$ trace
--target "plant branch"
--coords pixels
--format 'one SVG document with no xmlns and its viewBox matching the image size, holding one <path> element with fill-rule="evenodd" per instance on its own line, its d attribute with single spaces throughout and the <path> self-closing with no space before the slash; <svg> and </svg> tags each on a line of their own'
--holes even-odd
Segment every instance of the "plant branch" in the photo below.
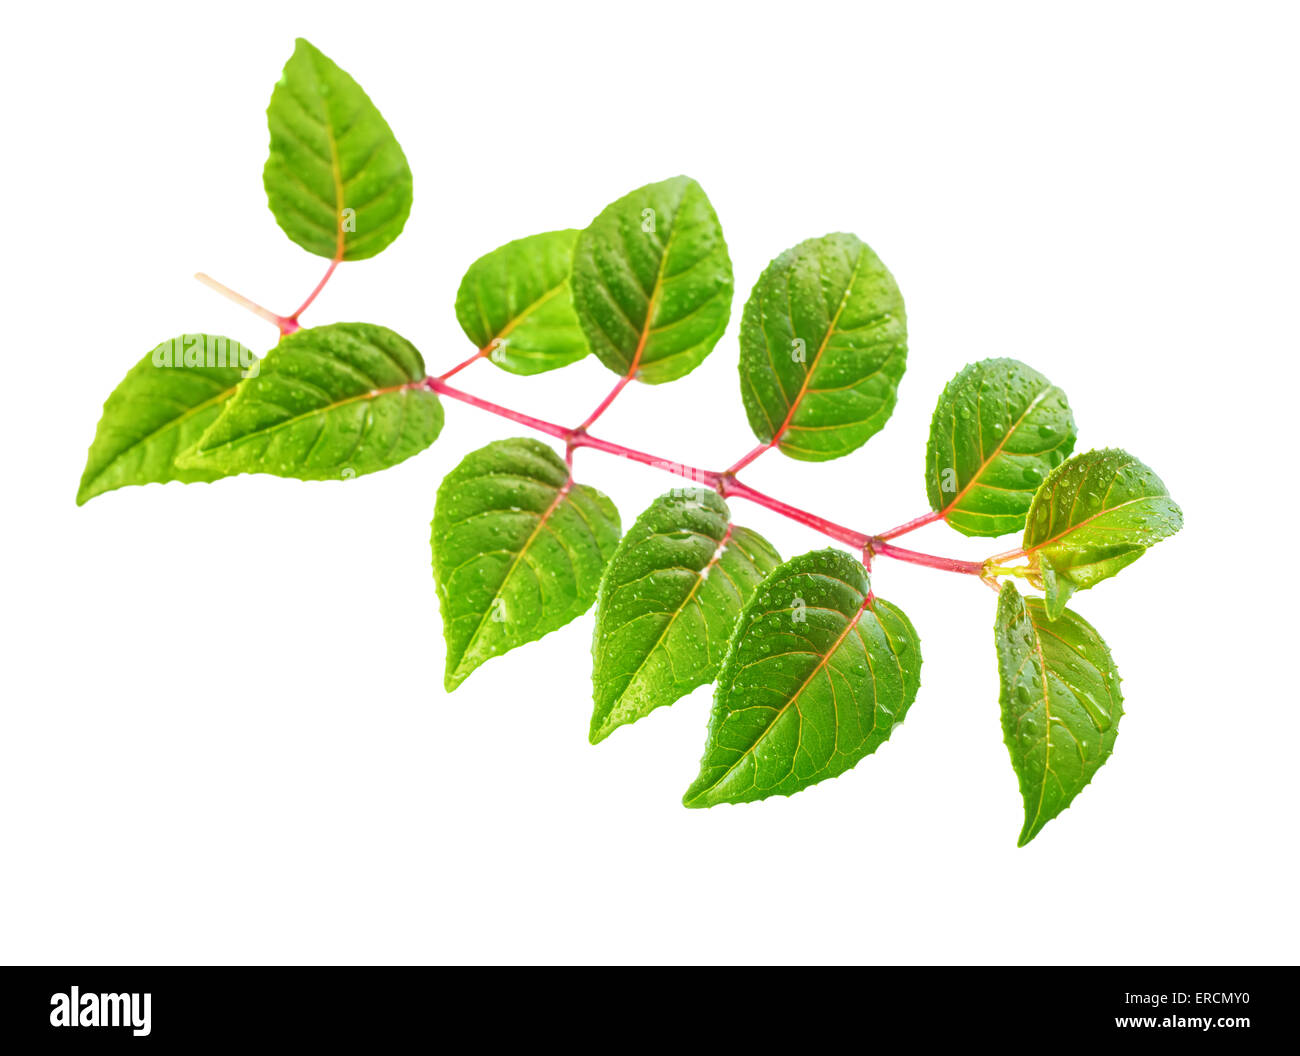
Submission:
<svg viewBox="0 0 1300 1056">
<path fill-rule="evenodd" d="M 877 540 L 886 540 L 901 536 L 933 522 L 943 519 L 943 512 L 931 512 L 913 519 L 876 536 Z"/>
<path fill-rule="evenodd" d="M 861 553 L 864 564 L 870 569 L 873 554 L 942 570 L 974 575 L 996 587 L 983 563 L 930 555 L 893 546 L 885 540 L 941 518 L 941 514 L 926 514 L 877 537 L 857 531 L 768 495 L 736 479 L 735 474 L 774 446 L 781 432 L 770 441 L 757 446 L 727 470 L 719 472 L 695 467 L 589 435 L 586 429 L 602 416 L 636 375 L 646 336 L 644 332 L 628 371 L 580 426 L 570 428 L 500 405 L 449 385 L 447 380 L 491 352 L 491 344 L 443 373 L 412 384 L 499 416 L 565 442 L 565 463 L 571 467 L 574 450 L 587 447 L 666 471 L 718 492 L 723 498 L 741 498 L 793 520 Z M 335 257 L 324 276 L 292 316 L 279 316 L 202 273 L 195 275 L 198 280 L 277 327 L 283 336 L 299 330 L 298 316 L 313 303 L 333 275 L 341 258 Z M 999 557 L 1018 556 L 1018 552 Z"/>
<path fill-rule="evenodd" d="M 724 498 L 733 497 L 743 498 L 805 525 L 855 550 L 864 550 L 870 541 L 870 536 L 841 525 L 767 495 L 737 480 L 728 474 L 722 474 L 722 493 Z"/>
<path fill-rule="evenodd" d="M 195 273 L 196 279 L 228 299 L 267 321 L 278 328 L 282 336 L 294 332 L 300 328 L 295 318 L 280 316 L 224 285 L 205 273 Z"/>
<path fill-rule="evenodd" d="M 460 401 L 554 437 L 568 441 L 570 430 L 556 423 L 549 422 L 478 397 L 449 385 L 440 377 L 431 376 L 416 384 L 443 396 Z"/>
<path fill-rule="evenodd" d="M 566 448 L 566 462 L 571 464 L 573 450 L 580 448 L 590 448 L 663 470 L 717 491 L 725 498 L 740 498 L 784 516 L 863 554 L 866 561 L 877 555 L 937 569 L 984 577 L 985 571 L 983 563 L 931 555 L 896 547 L 880 538 L 852 529 L 763 493 L 738 480 L 729 472 L 710 471 L 592 436 L 581 427 L 572 429 L 492 402 L 447 384 L 444 376 L 427 378 L 420 384 L 438 394 L 473 406 L 564 441 Z"/>
<path fill-rule="evenodd" d="M 428 377 L 420 384 L 440 395 L 460 401 L 564 441 L 569 448 L 590 448 L 660 469 L 697 482 L 714 490 L 718 488 L 718 474 L 609 441 L 497 404 L 454 387 L 444 381 L 444 377 Z"/>
<path fill-rule="evenodd" d="M 985 573 L 984 562 L 963 560 L 926 554 L 897 547 L 877 537 L 869 541 L 869 547 L 876 555 L 889 557 L 906 562 L 942 570 L 984 577 Z"/>
<path fill-rule="evenodd" d="M 279 315 L 267 309 L 202 272 L 196 273 L 195 278 L 202 283 L 237 304 L 262 318 L 278 328 L 282 337 L 301 329 L 299 317 L 310 306 L 323 290 L 342 260 L 342 249 L 341 244 L 339 252 L 332 260 L 324 275 L 311 292 L 294 312 L 288 316 Z"/>
<path fill-rule="evenodd" d="M 569 441 L 575 449 L 585 447 L 621 457 L 677 475 L 714 490 L 719 490 L 720 475 L 715 472 L 678 462 L 594 437 L 589 434 L 574 432 Z"/>
</svg>

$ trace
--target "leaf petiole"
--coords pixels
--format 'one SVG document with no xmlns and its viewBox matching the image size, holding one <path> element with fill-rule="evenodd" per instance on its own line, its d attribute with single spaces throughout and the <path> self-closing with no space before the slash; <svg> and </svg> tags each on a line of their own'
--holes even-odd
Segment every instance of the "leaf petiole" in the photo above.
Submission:
<svg viewBox="0 0 1300 1056">
<path fill-rule="evenodd" d="M 277 327 L 282 336 L 292 333 L 300 328 L 296 319 L 278 315 L 226 286 L 205 273 L 200 272 L 195 274 L 196 279 L 223 296 Z"/>
<path fill-rule="evenodd" d="M 635 360 L 632 368 L 626 375 L 622 376 L 608 394 L 585 420 L 573 430 L 574 434 L 582 433 L 600 418 L 623 390 L 634 378 L 637 367 Z M 638 348 L 638 357 L 641 352 Z"/>
<path fill-rule="evenodd" d="M 749 465 L 773 446 L 773 441 L 758 445 L 727 469 L 726 473 L 732 475 L 737 473 L 742 469 Z"/>
<path fill-rule="evenodd" d="M 324 275 L 312 291 L 303 302 L 287 319 L 296 324 L 301 314 L 311 305 L 327 284 L 341 262 L 343 249 L 342 242 L 342 230 L 340 227 L 340 246 L 335 256 Z"/>
<path fill-rule="evenodd" d="M 290 316 L 282 316 L 275 313 L 219 282 L 205 273 L 201 272 L 194 274 L 196 279 L 228 299 L 276 326 L 283 337 L 300 329 L 299 317 L 310 306 L 323 290 L 341 262 L 342 246 L 338 254 L 333 259 L 324 275 L 311 292 L 295 311 Z"/>
<path fill-rule="evenodd" d="M 479 360 L 490 355 L 494 345 L 489 345 L 477 351 L 471 356 L 451 368 L 437 377 L 444 381 L 470 366 Z"/>
<path fill-rule="evenodd" d="M 989 559 L 983 566 L 987 574 L 992 577 L 1004 575 L 1009 575 L 1019 578 L 1029 578 L 1031 574 L 1028 565 L 1017 565 L 1007 566 L 993 563 L 994 559 Z"/>
</svg>

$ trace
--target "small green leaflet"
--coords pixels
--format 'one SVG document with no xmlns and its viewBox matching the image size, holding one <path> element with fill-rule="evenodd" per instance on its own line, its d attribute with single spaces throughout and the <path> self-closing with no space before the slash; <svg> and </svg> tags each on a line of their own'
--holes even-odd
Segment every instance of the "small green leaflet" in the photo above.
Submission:
<svg viewBox="0 0 1300 1056">
<path fill-rule="evenodd" d="M 258 371 L 257 356 L 236 341 L 216 335 L 184 334 L 160 344 L 131 369 L 106 401 L 77 494 L 78 506 L 99 494 L 125 486 L 168 481 L 196 482 L 216 480 L 225 475 L 222 471 L 178 468 L 175 457 L 194 444 L 218 415 L 244 374 Z"/>
<path fill-rule="evenodd" d="M 932 511 L 941 512 L 949 525 L 968 536 L 997 536 L 1021 530 L 1037 487 L 1072 451 L 1076 436 L 1075 424 L 1064 393 L 1033 369 L 1013 359 L 991 359 L 967 366 L 946 387 L 934 412 L 927 449 L 927 492 Z"/>
<path fill-rule="evenodd" d="M 1051 618 L 1042 599 L 1021 597 L 1012 583 L 1006 582 L 1000 591 L 995 634 L 1001 684 L 1000 705 L 1004 736 L 1019 783 L 1025 809 L 1025 819 L 1018 843 L 1023 847 L 1083 789 L 1112 752 L 1122 711 L 1121 681 L 1106 644 L 1091 625 L 1068 609 Z"/>
<path fill-rule="evenodd" d="M 718 219 L 709 200 L 695 181 L 682 176 L 642 187 L 606 207 L 578 237 L 573 264 L 573 292 L 576 309 L 591 348 L 605 365 L 622 376 L 632 373 L 642 382 L 657 384 L 680 378 L 700 364 L 723 334 L 729 318 L 734 287 L 730 259 Z"/>
<path fill-rule="evenodd" d="M 549 446 L 530 438 L 497 441 L 467 455 L 438 488 L 431 538 L 434 571 L 447 643 L 445 686 L 450 692 L 484 661 L 538 639 L 585 613 L 594 601 L 604 567 L 616 549 L 621 531 L 619 516 L 611 501 L 596 489 L 574 483 L 564 462 Z"/>
<path fill-rule="evenodd" d="M 258 376 L 245 379 L 195 446 L 176 460 L 179 466 L 231 474 L 250 472 L 309 480 L 346 479 L 394 466 L 429 446 L 439 435 L 444 415 L 436 394 L 420 386 L 426 374 L 420 353 L 406 340 L 385 327 L 358 323 L 342 323 L 297 331 L 285 337 L 264 358 Z"/>
<path fill-rule="evenodd" d="M 821 461 L 840 457 L 857 449 L 884 426 L 895 406 L 897 387 L 906 367 L 906 321 L 902 297 L 892 276 L 872 250 L 852 234 L 833 234 L 803 242 L 774 259 L 759 279 L 745 307 L 740 331 L 740 374 L 743 400 L 751 427 L 763 443 L 776 442 L 786 455 L 800 460 Z"/>
<path fill-rule="evenodd" d="M 1073 591 L 1088 588 L 1114 575 L 1140 557 L 1149 546 L 1179 531 L 1183 515 L 1157 474 L 1128 453 L 1114 448 L 1087 452 L 1067 460 L 1042 483 L 1030 508 L 1022 545 L 1029 558 L 1030 578 L 1046 590 L 1048 618 L 1057 619 Z"/>
<path fill-rule="evenodd" d="M 590 742 L 597 743 L 619 726 L 642 718 L 655 708 L 672 703 L 715 677 L 739 612 L 761 580 L 779 564 L 779 556 L 767 541 L 751 530 L 731 524 L 728 507 L 714 491 L 681 488 L 659 497 L 640 517 L 620 543 L 602 578 L 597 602 L 593 648 L 594 709 L 590 729 Z"/>
<path fill-rule="evenodd" d="M 397 238 L 404 226 L 412 205 L 412 177 L 407 161 L 389 126 L 358 84 L 332 61 L 301 37 L 273 92 L 267 112 L 271 143 L 263 178 L 270 208 L 282 230 L 299 246 L 319 256 L 350 261 L 373 257 Z"/>
<path fill-rule="evenodd" d="M 879 747 L 904 717 L 919 688 L 920 642 L 909 620 L 898 608 L 871 595 L 866 569 L 842 551 L 828 549 L 804 554 L 778 567 L 761 584 L 740 615 L 719 677 L 701 771 L 683 798 L 688 808 L 753 801 L 777 794 L 788 795 L 847 770 Z"/>
<path fill-rule="evenodd" d="M 577 230 L 562 230 L 539 234 L 507 243 L 475 261 L 464 275 L 456 298 L 455 311 L 464 333 L 497 365 L 514 374 L 529 375 L 562 367 L 586 356 L 589 349 L 573 305 L 569 279 Z"/>
</svg>

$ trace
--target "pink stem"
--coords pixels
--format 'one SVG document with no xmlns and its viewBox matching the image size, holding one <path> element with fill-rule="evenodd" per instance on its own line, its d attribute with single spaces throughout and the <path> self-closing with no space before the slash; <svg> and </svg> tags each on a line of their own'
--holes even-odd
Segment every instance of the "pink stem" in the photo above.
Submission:
<svg viewBox="0 0 1300 1056">
<path fill-rule="evenodd" d="M 989 582 L 982 563 L 941 557 L 899 548 L 884 541 L 942 518 L 940 513 L 926 514 L 874 538 L 771 497 L 737 480 L 734 474 L 755 460 L 775 444 L 784 426 L 771 441 L 757 446 L 726 471 L 719 473 L 679 463 L 586 434 L 586 429 L 600 418 L 635 376 L 645 338 L 644 332 L 631 368 L 580 426 L 571 429 L 503 406 L 455 388 L 445 381 L 489 352 L 484 348 L 438 377 L 428 377 L 414 384 L 565 441 L 565 463 L 571 467 L 574 450 L 585 446 L 670 472 L 718 491 L 724 498 L 739 497 L 792 519 L 860 552 L 869 570 L 873 554 L 943 570 L 976 575 Z M 312 304 L 333 275 L 341 259 L 341 253 L 332 260 L 324 276 L 291 317 L 279 316 L 202 273 L 195 275 L 204 284 L 277 326 L 283 336 L 301 329 L 297 318 Z M 1023 553 L 1015 550 L 992 561 Z"/>
<path fill-rule="evenodd" d="M 893 546 L 878 537 L 870 541 L 870 549 L 877 555 L 889 557 L 902 561 L 942 570 L 980 576 L 984 575 L 984 563 L 930 555 Z"/>
<path fill-rule="evenodd" d="M 717 489 L 720 475 L 713 472 L 670 460 L 589 435 L 497 404 L 448 385 L 441 377 L 428 377 L 420 384 L 440 395 L 457 400 L 565 441 L 567 456 L 571 457 L 572 449 L 587 447 L 661 469 L 698 482 L 712 489 Z"/>
<path fill-rule="evenodd" d="M 803 510 L 760 492 L 723 473 L 722 478 L 723 483 L 722 492 L 724 498 L 739 497 L 755 503 L 805 525 L 856 550 L 863 550 L 871 540 L 869 536 Z"/>
<path fill-rule="evenodd" d="M 758 445 L 726 470 L 727 473 L 734 475 L 747 466 L 772 447 L 775 441 L 770 441 L 766 443 Z"/>
<path fill-rule="evenodd" d="M 332 276 L 341 261 L 340 257 L 336 256 L 331 262 L 325 274 L 305 300 L 288 319 L 296 323 L 299 317 L 313 302 L 321 292 Z"/>
<path fill-rule="evenodd" d="M 445 380 L 453 376 L 474 363 L 488 354 L 491 347 L 490 345 L 479 350 L 472 356 L 461 362 L 439 376 L 439 380 Z"/>
<path fill-rule="evenodd" d="M 609 393 L 589 416 L 574 430 L 575 434 L 584 432 L 590 426 L 601 417 L 621 392 L 633 378 L 633 374 L 629 373 L 621 378 Z"/>
<path fill-rule="evenodd" d="M 939 520 L 943 519 L 943 514 L 939 512 L 931 512 L 916 518 L 876 536 L 876 540 L 886 540 L 906 534 L 914 530 Z"/>
<path fill-rule="evenodd" d="M 742 498 L 791 519 L 856 550 L 862 551 L 869 568 L 872 554 L 948 571 L 984 576 L 984 563 L 934 556 L 900 548 L 794 506 L 761 492 L 737 480 L 727 472 L 720 473 L 665 459 L 655 455 L 592 436 L 578 429 L 572 429 L 500 405 L 455 388 L 440 377 L 430 377 L 417 384 L 448 398 L 455 399 L 564 441 L 566 448 L 566 463 L 571 464 L 573 450 L 580 447 L 590 448 L 670 472 L 717 491 L 725 498 Z"/>
<path fill-rule="evenodd" d="M 863 553 L 863 559 L 869 569 L 873 553 L 938 569 L 986 577 L 983 563 L 940 557 L 894 547 L 885 540 L 940 519 L 941 514 L 933 513 L 915 519 L 874 538 L 771 497 L 735 479 L 734 474 L 771 448 L 776 440 L 757 446 L 722 474 L 676 462 L 586 434 L 586 429 L 601 417 L 635 375 L 635 368 L 622 378 L 581 425 L 572 429 L 514 410 L 452 387 L 445 381 L 486 354 L 487 349 L 482 349 L 438 377 L 428 377 L 418 384 L 448 398 L 455 399 L 564 441 L 566 464 L 571 466 L 574 449 L 588 447 L 667 471 L 720 492 L 725 497 L 739 497 L 780 514 Z M 336 270 L 341 258 L 335 258 L 318 284 L 291 317 L 279 316 L 202 273 L 195 275 L 198 280 L 276 326 L 284 336 L 300 329 L 298 317 L 314 302 Z M 1019 556 L 1021 550 L 1000 557 Z"/>
<path fill-rule="evenodd" d="M 597 438 L 585 433 L 580 433 L 575 430 L 569 441 L 572 448 L 586 447 L 622 457 L 684 477 L 712 490 L 718 490 L 722 475 L 715 472 L 662 458 L 658 456 Z"/>
<path fill-rule="evenodd" d="M 531 416 L 483 399 L 448 385 L 441 378 L 429 377 L 420 384 L 440 395 L 466 403 L 470 405 L 527 426 L 535 430 L 568 441 L 569 431 L 566 427 Z"/>
</svg>

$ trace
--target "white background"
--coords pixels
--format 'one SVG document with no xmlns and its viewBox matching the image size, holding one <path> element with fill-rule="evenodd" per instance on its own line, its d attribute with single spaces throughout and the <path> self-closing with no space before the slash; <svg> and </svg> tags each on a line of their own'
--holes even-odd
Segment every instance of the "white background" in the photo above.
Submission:
<svg viewBox="0 0 1300 1056">
<path fill-rule="evenodd" d="M 1283 5 L 1019 5 L 689 4 L 386 5 L 26 5 L 6 15 L 3 299 L 5 304 L 3 720 L 0 729 L 0 958 L 22 962 L 1293 962 L 1296 958 L 1295 411 L 1300 229 L 1295 15 Z M 787 800 L 693 812 L 679 806 L 704 744 L 708 689 L 589 747 L 590 616 L 483 668 L 449 696 L 427 539 L 435 486 L 466 452 L 519 428 L 456 403 L 434 448 L 393 470 L 342 484 L 262 478 L 123 489 L 76 509 L 73 498 L 102 401 L 143 352 L 176 333 L 206 329 L 265 350 L 274 330 L 192 281 L 202 269 L 279 311 L 291 311 L 324 269 L 276 228 L 261 188 L 267 98 L 296 35 L 305 35 L 359 79 L 395 129 L 415 172 L 415 206 L 403 237 L 377 259 L 343 267 L 306 321 L 372 320 L 410 337 L 436 372 L 472 351 L 451 311 L 459 276 L 476 256 L 515 236 L 586 223 L 608 200 L 681 171 L 701 181 L 722 217 L 738 292 L 730 329 L 704 366 L 674 385 L 629 388 L 598 433 L 697 465 L 724 466 L 752 446 L 736 379 L 738 309 L 767 260 L 802 238 L 848 229 L 868 240 L 897 276 L 910 311 L 910 365 L 890 427 L 848 459 L 812 466 L 769 453 L 746 476 L 752 484 L 859 528 L 879 531 L 925 511 L 922 460 L 929 417 L 942 384 L 968 361 L 1001 354 L 1025 359 L 1067 390 L 1080 426 L 1079 450 L 1118 444 L 1155 467 L 1186 511 L 1186 530 L 1074 604 L 1108 638 L 1123 676 L 1127 710 L 1114 756 L 1071 809 L 1018 851 L 1021 803 L 999 730 L 992 593 L 973 579 L 880 561 L 874 589 L 907 610 L 924 640 L 923 686 L 904 728 L 853 772 Z M 595 359 L 540 379 L 513 378 L 483 363 L 460 377 L 473 392 L 569 423 L 584 417 L 614 379 Z M 585 451 L 576 474 L 610 493 L 628 525 L 670 478 Z M 824 544 L 809 531 L 737 502 L 737 519 L 766 533 L 786 557 Z M 939 524 L 908 538 L 910 546 L 975 559 L 1015 544 L 965 539 Z"/>
</svg>

